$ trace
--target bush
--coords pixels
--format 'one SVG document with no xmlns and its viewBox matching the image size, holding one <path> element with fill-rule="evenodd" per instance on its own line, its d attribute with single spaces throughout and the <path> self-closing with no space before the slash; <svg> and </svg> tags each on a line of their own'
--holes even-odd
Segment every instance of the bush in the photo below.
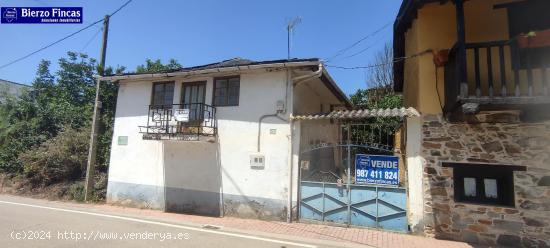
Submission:
<svg viewBox="0 0 550 248">
<path fill-rule="evenodd" d="M 63 181 L 71 181 L 80 179 L 84 177 L 87 159 L 90 129 L 86 128 L 81 130 L 77 130 L 69 127 L 67 127 L 55 137 L 42 143 L 39 147 L 25 151 L 18 156 L 23 165 L 23 174 L 35 185 L 40 184 L 44 186 Z"/>
<path fill-rule="evenodd" d="M 70 186 L 68 191 L 69 197 L 70 199 L 82 202 L 83 201 L 85 200 L 85 190 L 84 183 L 81 181 L 75 183 Z"/>
</svg>

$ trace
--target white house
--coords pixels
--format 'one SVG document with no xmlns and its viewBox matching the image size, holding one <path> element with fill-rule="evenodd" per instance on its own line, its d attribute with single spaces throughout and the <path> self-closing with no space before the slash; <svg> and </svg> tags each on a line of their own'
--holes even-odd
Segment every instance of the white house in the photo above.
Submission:
<svg viewBox="0 0 550 248">
<path fill-rule="evenodd" d="M 103 77 L 99 79 L 119 84 L 119 88 L 110 161 L 107 201 L 111 203 L 165 210 L 218 216 L 231 215 L 244 217 L 286 219 L 296 210 L 298 175 L 298 159 L 300 136 L 300 126 L 291 121 L 291 116 L 299 114 L 325 112 L 340 108 L 349 109 L 352 104 L 331 78 L 319 59 L 295 59 L 258 62 L 236 58 L 217 63 L 158 73 L 128 74 Z"/>
</svg>

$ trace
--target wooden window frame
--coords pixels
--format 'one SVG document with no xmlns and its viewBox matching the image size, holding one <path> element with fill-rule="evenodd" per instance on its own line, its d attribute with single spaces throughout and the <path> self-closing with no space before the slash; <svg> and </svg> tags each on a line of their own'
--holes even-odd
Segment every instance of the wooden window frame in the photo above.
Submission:
<svg viewBox="0 0 550 248">
<path fill-rule="evenodd" d="M 514 171 L 524 171 L 525 167 L 521 166 L 503 165 L 473 164 L 451 163 L 444 163 L 443 167 L 453 167 L 454 198 L 455 202 L 469 203 L 474 204 L 510 207 L 515 208 L 514 176 Z M 485 190 L 484 179 L 495 179 L 497 182 L 497 197 L 496 199 L 485 197 Z M 464 178 L 474 178 L 476 183 L 476 196 L 472 197 L 466 196 L 464 190 Z"/>
<path fill-rule="evenodd" d="M 152 87 L 151 94 L 151 98 L 150 105 L 153 106 L 163 106 L 163 108 L 171 108 L 174 103 L 175 85 L 175 81 L 160 81 L 158 82 L 153 82 Z M 155 89 L 157 85 L 160 85 L 158 84 L 169 85 L 167 84 L 171 84 L 173 85 L 172 98 L 172 103 L 168 104 L 163 104 L 161 105 L 155 104 Z"/>
<path fill-rule="evenodd" d="M 194 81 L 192 82 L 182 82 L 181 87 L 180 106 L 182 106 L 187 103 L 184 102 L 185 98 L 186 90 L 186 86 L 204 86 L 203 94 L 202 96 L 203 102 L 199 103 L 195 102 L 191 102 L 188 104 L 206 104 L 206 95 L 207 81 Z M 195 124 L 200 123 L 205 120 L 204 119 L 204 114 L 202 113 L 205 107 L 201 105 L 199 109 L 194 111 L 198 111 L 201 113 L 198 118 L 192 118 L 193 114 L 192 116 L 190 112 L 190 121 L 188 122 Z M 196 113 L 194 116 L 196 117 Z"/>
<path fill-rule="evenodd" d="M 204 85 L 203 98 L 203 104 L 206 104 L 206 95 L 207 81 L 196 81 L 192 82 L 183 82 L 181 85 L 181 91 L 180 104 L 184 104 L 185 96 L 185 87 L 188 86 L 193 86 Z"/>
<path fill-rule="evenodd" d="M 213 87 L 212 102 L 212 106 L 219 107 L 226 107 L 239 106 L 240 100 L 240 75 L 236 76 L 233 76 L 217 77 L 213 79 Z M 222 80 L 225 79 L 228 81 L 226 89 L 227 95 L 225 100 L 225 104 L 219 104 L 221 105 L 216 104 L 216 90 L 217 82 L 218 80 Z M 237 93 L 237 103 L 235 104 L 229 104 L 229 80 L 236 78 L 239 80 L 239 84 Z"/>
</svg>

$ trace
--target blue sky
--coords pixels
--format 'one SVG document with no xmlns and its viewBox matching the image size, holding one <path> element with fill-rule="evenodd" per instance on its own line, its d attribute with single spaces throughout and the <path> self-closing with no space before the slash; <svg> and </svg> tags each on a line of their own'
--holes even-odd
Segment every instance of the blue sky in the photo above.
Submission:
<svg viewBox="0 0 550 248">
<path fill-rule="evenodd" d="M 258 60 L 265 60 L 286 58 L 287 52 L 286 22 L 293 17 L 300 16 L 303 22 L 295 30 L 291 57 L 306 58 L 315 57 L 326 59 L 394 20 L 402 0 L 284 0 L 270 1 L 248 0 L 215 0 L 155 1 L 135 0 L 111 19 L 110 24 L 107 57 L 107 65 L 123 65 L 132 70 L 148 58 L 160 59 L 164 62 L 173 57 L 185 66 L 199 65 L 236 57 Z M 127 0 L 62 1 L 50 0 L 0 0 L 0 6 L 56 6 L 60 7 L 67 6 L 83 7 L 84 24 L 0 24 L 0 66 L 27 54 L 101 18 L 123 4 Z M 86 53 L 98 59 L 101 40 L 100 25 L 97 25 L 63 42 L 22 61 L 0 70 L 0 78 L 23 83 L 32 83 L 38 62 L 42 59 L 52 60 L 53 64 L 69 50 Z M 375 52 L 392 39 L 392 27 L 390 25 L 376 35 L 367 39 L 343 55 L 333 60 L 329 64 L 341 66 L 364 66 L 371 62 Z M 366 87 L 364 70 L 328 69 L 343 90 L 349 94 L 360 88 Z M 350 58 L 344 58 L 370 47 L 364 52 Z"/>
</svg>

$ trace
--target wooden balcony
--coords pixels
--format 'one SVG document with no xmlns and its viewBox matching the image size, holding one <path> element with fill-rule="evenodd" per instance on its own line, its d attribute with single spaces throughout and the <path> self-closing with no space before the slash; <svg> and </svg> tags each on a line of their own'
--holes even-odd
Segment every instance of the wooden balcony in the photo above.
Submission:
<svg viewBox="0 0 550 248">
<path fill-rule="evenodd" d="M 550 103 L 549 91 L 550 83 L 550 64 L 544 64 L 545 59 L 537 58 L 531 58 L 536 50 L 529 51 L 529 47 L 520 49 L 517 38 L 511 40 L 495 41 L 463 44 L 464 52 L 460 55 L 461 47 L 458 43 L 450 50 L 448 62 L 445 66 L 445 109 L 449 112 L 466 103 L 472 103 L 488 108 L 505 109 Z"/>
</svg>

